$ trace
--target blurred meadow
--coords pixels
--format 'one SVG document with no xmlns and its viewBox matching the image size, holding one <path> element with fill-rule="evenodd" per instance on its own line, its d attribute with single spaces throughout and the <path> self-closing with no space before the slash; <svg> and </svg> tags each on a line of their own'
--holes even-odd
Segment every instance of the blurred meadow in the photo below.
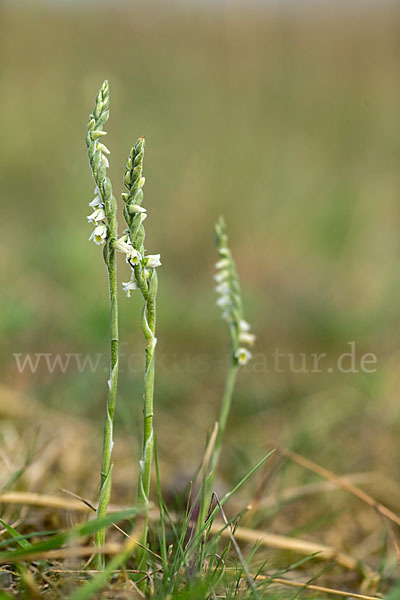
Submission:
<svg viewBox="0 0 400 600">
<path fill-rule="evenodd" d="M 107 380 L 109 315 L 105 268 L 98 248 L 88 241 L 91 229 L 85 221 L 93 190 L 84 141 L 86 123 L 96 89 L 106 77 L 111 83 L 111 111 L 106 142 L 111 151 L 110 174 L 116 195 L 122 191 L 122 175 L 128 151 L 139 135 L 146 135 L 145 201 L 151 215 L 147 227 L 147 250 L 161 253 L 157 335 L 156 422 L 161 471 L 167 495 L 189 480 L 201 459 L 207 435 L 216 419 L 224 382 L 228 338 L 215 303 L 213 225 L 224 214 L 242 285 L 246 316 L 257 336 L 254 361 L 240 373 L 217 482 L 222 491 L 238 480 L 275 443 L 288 446 L 338 474 L 368 474 L 364 489 L 396 510 L 400 510 L 400 404 L 398 400 L 400 347 L 400 131 L 399 108 L 400 8 L 383 2 L 355 8 L 321 2 L 290 10 L 276 3 L 263 7 L 244 3 L 195 4 L 140 3 L 72 6 L 13 2 L 1 5 L 1 127 L 0 168 L 2 203 L 0 249 L 1 277 L 1 391 L 3 486 L 26 461 L 30 464 L 12 483 L 13 489 L 57 493 L 60 486 L 89 498 L 96 498 Z M 371 564 L 377 567 L 376 551 L 384 535 L 377 515 L 340 490 L 265 511 L 263 526 L 278 533 L 299 534 L 363 554 L 363 542 L 368 538 Z M 113 503 L 132 502 L 141 433 L 143 344 L 139 327 L 140 301 L 120 294 L 122 361 L 117 412 Z M 27 367 L 20 372 L 14 354 L 102 354 L 97 372 L 71 364 L 50 372 L 43 359 L 34 373 Z M 275 459 L 264 494 L 320 480 L 298 466 Z M 276 352 L 296 355 L 296 369 L 301 369 L 299 354 L 327 353 L 322 373 L 277 372 L 271 357 Z M 335 366 L 338 355 L 348 351 L 354 341 L 357 364 L 365 353 L 377 355 L 376 372 L 341 373 Z M 242 509 L 260 482 L 254 479 L 240 500 Z M 119 261 L 119 281 L 128 280 L 128 265 Z"/>
</svg>

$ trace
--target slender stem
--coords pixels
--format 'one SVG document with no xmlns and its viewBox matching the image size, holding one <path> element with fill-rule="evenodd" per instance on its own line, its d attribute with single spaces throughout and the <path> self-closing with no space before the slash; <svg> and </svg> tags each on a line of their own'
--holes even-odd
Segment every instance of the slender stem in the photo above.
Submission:
<svg viewBox="0 0 400 600">
<path fill-rule="evenodd" d="M 230 411 L 236 378 L 239 367 L 236 360 L 234 361 L 231 360 L 228 368 L 225 385 L 224 395 L 222 400 L 218 424 L 218 430 L 216 440 L 210 461 L 210 467 L 211 475 L 209 480 L 210 482 L 210 486 L 212 486 L 219 460 L 222 444 L 224 434 L 228 417 Z"/>
<path fill-rule="evenodd" d="M 144 405 L 143 415 L 144 421 L 144 431 L 143 438 L 142 457 L 140 463 L 140 469 L 138 491 L 138 496 L 139 506 L 144 509 L 144 523 L 141 538 L 141 544 L 146 547 L 147 541 L 149 517 L 149 501 L 153 452 L 154 441 L 153 426 L 153 417 L 154 375 L 155 377 L 154 362 L 154 358 L 156 342 L 155 334 L 155 316 L 156 302 L 155 297 L 148 297 L 144 310 L 143 323 L 144 333 L 147 341 L 146 350 Z M 146 570 L 147 564 L 147 553 L 144 548 L 138 547 L 136 555 L 136 559 L 137 563 L 136 568 L 139 570 Z"/>
<path fill-rule="evenodd" d="M 119 345 L 118 316 L 116 264 L 116 254 L 110 242 L 110 249 L 107 264 L 111 313 L 111 347 L 110 378 L 108 382 L 109 389 L 106 408 L 106 417 L 104 429 L 103 448 L 101 472 L 100 493 L 97 514 L 99 518 L 105 517 L 107 513 L 111 492 L 112 463 L 111 459 L 113 444 L 113 425 L 117 393 L 118 369 L 118 349 Z M 95 542 L 97 546 L 103 545 L 105 541 L 105 530 L 103 529 L 97 532 L 95 536 Z M 98 570 L 105 569 L 105 560 L 102 554 L 96 555 L 96 566 Z M 112 235 L 116 229 L 116 219 L 114 214 L 110 226 L 110 234 Z"/>
</svg>

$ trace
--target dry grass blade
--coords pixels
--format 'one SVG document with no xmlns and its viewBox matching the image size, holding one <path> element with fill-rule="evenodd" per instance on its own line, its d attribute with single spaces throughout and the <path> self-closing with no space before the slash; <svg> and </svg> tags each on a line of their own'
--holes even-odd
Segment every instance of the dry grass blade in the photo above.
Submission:
<svg viewBox="0 0 400 600">
<path fill-rule="evenodd" d="M 306 458 L 296 453 L 285 448 L 274 446 L 279 454 L 286 457 L 301 466 L 313 472 L 340 487 L 346 490 L 356 497 L 358 498 L 374 509 L 382 516 L 387 518 L 399 526 L 400 526 L 400 517 L 388 508 L 376 500 L 368 494 L 354 485 L 346 479 L 336 475 L 325 468 L 320 466 Z"/>
<path fill-rule="evenodd" d="M 252 509 L 257 508 L 271 508 L 279 504 L 291 502 L 309 496 L 329 492 L 339 491 L 340 489 L 333 481 L 324 481 L 322 482 L 316 482 L 289 488 L 283 490 L 278 493 L 271 494 L 266 497 L 259 500 L 256 507 L 252 504 Z M 378 479 L 375 473 L 356 473 L 343 476 L 343 480 L 353 484 L 369 484 L 374 482 Z"/>
<path fill-rule="evenodd" d="M 92 508 L 89 504 L 85 503 L 80 499 L 67 499 L 52 495 L 42 494 L 31 492 L 8 492 L 0 494 L 0 503 L 16 504 L 21 505 L 27 505 L 39 507 L 44 507 L 61 510 L 85 512 L 91 512 Z M 118 512 L 122 507 L 110 506 L 109 508 L 109 512 Z"/>
<path fill-rule="evenodd" d="M 269 533 L 238 526 L 235 531 L 235 538 L 242 542 L 246 542 L 276 549 L 289 550 L 304 555 L 317 554 L 316 558 L 323 560 L 333 560 L 347 569 L 352 570 L 359 570 L 359 561 L 352 556 L 339 551 L 332 547 L 320 544 L 276 534 Z M 219 533 L 224 537 L 230 537 L 230 532 L 226 530 L 221 531 L 221 525 L 217 523 L 213 523 L 211 527 L 211 533 L 215 534 Z"/>
<path fill-rule="evenodd" d="M 77 494 L 71 491 L 64 488 L 59 488 L 61 492 L 62 492 L 78 500 L 84 504 L 91 510 L 95 513 L 97 509 L 91 502 Z"/>
<path fill-rule="evenodd" d="M 197 483 L 199 478 L 201 479 L 207 474 L 212 454 L 214 449 L 217 436 L 218 432 L 218 420 L 215 423 L 205 450 L 202 462 L 200 468 L 193 485 L 195 487 Z"/>
<path fill-rule="evenodd" d="M 125 545 L 114 543 L 108 543 L 99 548 L 92 545 L 88 546 L 72 546 L 67 548 L 63 548 L 38 552 L 28 553 L 24 554 L 23 561 L 42 559 L 65 559 L 69 558 L 91 556 L 100 553 L 111 555 L 117 554 L 124 550 Z M 0 558 L 0 564 L 7 564 L 13 562 L 13 558 L 9 556 L 5 558 Z M 22 558 L 17 556 L 15 560 L 20 563 Z M 129 541 L 136 544 L 136 540 L 130 539 Z"/>
<path fill-rule="evenodd" d="M 307 589 L 307 590 L 320 592 L 343 597 L 348 598 L 354 598 L 360 600 L 381 600 L 381 597 L 371 596 L 349 592 L 312 584 L 308 584 L 300 582 L 287 580 L 282 578 L 270 578 L 266 576 L 259 575 L 257 579 L 269 580 L 273 583 L 299 588 Z"/>
</svg>

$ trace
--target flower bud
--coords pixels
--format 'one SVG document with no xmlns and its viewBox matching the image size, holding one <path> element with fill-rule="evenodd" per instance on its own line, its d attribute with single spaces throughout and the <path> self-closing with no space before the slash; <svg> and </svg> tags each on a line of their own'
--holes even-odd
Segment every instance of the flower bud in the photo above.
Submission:
<svg viewBox="0 0 400 600">
<path fill-rule="evenodd" d="M 102 130 L 92 130 L 90 134 L 91 138 L 93 141 L 107 134 L 108 133 Z"/>
</svg>

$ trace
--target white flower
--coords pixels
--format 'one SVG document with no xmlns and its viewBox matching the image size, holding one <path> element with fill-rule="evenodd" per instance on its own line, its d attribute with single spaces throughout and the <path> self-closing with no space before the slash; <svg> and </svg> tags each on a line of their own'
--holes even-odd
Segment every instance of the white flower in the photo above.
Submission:
<svg viewBox="0 0 400 600">
<path fill-rule="evenodd" d="M 214 278 L 217 283 L 220 283 L 228 279 L 229 279 L 230 275 L 229 271 L 225 270 L 219 272 L 214 275 Z"/>
<path fill-rule="evenodd" d="M 225 258 L 221 258 L 215 265 L 216 268 L 219 269 L 225 269 L 229 267 L 230 266 L 230 262 L 229 259 Z"/>
<path fill-rule="evenodd" d="M 91 223 L 96 223 L 105 219 L 106 216 L 103 208 L 97 208 L 91 215 L 87 216 L 88 222 Z"/>
<path fill-rule="evenodd" d="M 107 227 L 104 225 L 99 225 L 97 226 L 96 226 L 89 239 L 89 241 L 92 240 L 98 245 L 100 245 L 104 243 L 107 236 Z"/>
<path fill-rule="evenodd" d="M 225 308 L 231 304 L 231 299 L 229 295 L 224 295 L 220 297 L 219 297 L 216 302 L 217 306 L 222 307 L 220 308 Z"/>
<path fill-rule="evenodd" d="M 127 236 L 123 236 L 115 241 L 114 243 L 114 247 L 117 251 L 125 254 L 128 256 L 130 255 L 133 249 L 133 248 L 132 244 L 128 241 L 127 240 Z"/>
<path fill-rule="evenodd" d="M 225 281 L 215 287 L 215 291 L 219 294 L 223 294 L 222 295 L 226 294 L 230 292 L 230 288 L 229 284 Z"/>
<path fill-rule="evenodd" d="M 240 365 L 246 365 L 252 357 L 252 354 L 245 348 L 240 347 L 235 354 L 235 357 L 239 364 Z"/>
<path fill-rule="evenodd" d="M 131 291 L 138 289 L 138 287 L 136 283 L 132 278 L 130 281 L 122 283 L 123 290 L 126 294 L 128 298 L 131 297 Z"/>
<path fill-rule="evenodd" d="M 221 317 L 223 320 L 229 323 L 232 323 L 233 319 L 232 318 L 231 312 L 229 310 L 225 310 L 222 314 Z"/>
<path fill-rule="evenodd" d="M 242 319 L 239 322 L 239 328 L 240 332 L 246 332 L 250 331 L 251 326 L 250 325 L 248 322 Z"/>
<path fill-rule="evenodd" d="M 152 255 L 149 255 L 145 257 L 144 258 L 144 263 L 146 267 L 150 268 L 154 268 L 160 266 L 161 266 L 160 255 L 161 254 L 156 254 Z"/>
<path fill-rule="evenodd" d="M 107 156 L 106 156 L 102 154 L 101 157 L 101 161 L 106 168 L 110 167 L 109 166 L 109 162 Z"/>
<path fill-rule="evenodd" d="M 89 206 L 94 209 L 99 208 L 97 207 L 102 207 L 103 205 L 101 196 L 98 194 L 97 193 L 93 200 L 89 203 Z"/>
<path fill-rule="evenodd" d="M 135 249 L 133 247 L 129 240 L 127 235 L 125 235 L 120 238 L 114 242 L 114 247 L 117 251 L 126 254 L 127 263 L 128 261 L 132 264 L 138 264 L 142 258 L 140 253 Z"/>
<path fill-rule="evenodd" d="M 256 337 L 255 335 L 248 332 L 243 331 L 239 333 L 239 341 L 242 343 L 246 343 L 250 345 L 253 345 L 256 339 Z"/>
<path fill-rule="evenodd" d="M 140 253 L 132 247 L 131 251 L 129 255 L 127 255 L 127 262 L 132 265 L 137 265 L 142 259 L 142 257 Z"/>
</svg>

